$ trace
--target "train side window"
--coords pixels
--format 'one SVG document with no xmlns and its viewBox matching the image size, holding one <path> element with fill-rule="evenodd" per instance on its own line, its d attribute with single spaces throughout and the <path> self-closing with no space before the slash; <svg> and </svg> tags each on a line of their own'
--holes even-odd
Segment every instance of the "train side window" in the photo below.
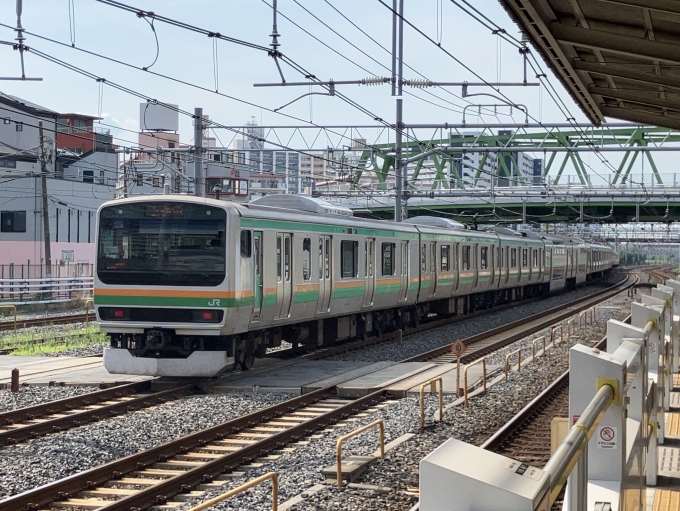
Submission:
<svg viewBox="0 0 680 511">
<path fill-rule="evenodd" d="M 306 281 L 311 279 L 311 239 L 306 237 L 303 241 L 303 255 L 302 259 L 303 275 L 303 279 Z"/>
<path fill-rule="evenodd" d="M 502 253 L 503 249 L 499 247 L 496 252 L 497 256 L 496 267 L 497 269 L 501 269 L 502 267 Z"/>
<path fill-rule="evenodd" d="M 436 247 L 436 243 L 432 243 L 431 246 L 431 257 L 430 272 L 435 274 L 436 270 L 436 260 L 437 256 Z"/>
<path fill-rule="evenodd" d="M 523 267 L 527 267 L 528 265 L 528 251 L 527 249 L 523 249 L 522 252 L 522 265 Z"/>
<path fill-rule="evenodd" d="M 369 257 L 368 254 L 368 241 L 365 241 L 364 244 L 364 277 L 368 277 L 368 261 Z"/>
<path fill-rule="evenodd" d="M 538 251 L 537 249 L 533 249 L 533 267 L 536 268 L 539 266 L 539 257 Z"/>
<path fill-rule="evenodd" d="M 401 275 L 405 275 L 404 276 L 408 275 L 408 242 L 402 242 L 401 247 L 402 247 L 401 256 L 402 271 Z"/>
<path fill-rule="evenodd" d="M 395 274 L 395 243 L 382 243 L 382 276 L 391 276 Z"/>
<path fill-rule="evenodd" d="M 276 255 L 277 273 L 277 277 L 278 281 L 281 281 L 282 274 L 281 255 L 281 238 L 277 236 Z"/>
<path fill-rule="evenodd" d="M 446 272 L 450 271 L 450 245 L 441 245 L 441 271 Z"/>
<path fill-rule="evenodd" d="M 291 249 L 290 245 L 291 241 L 290 237 L 285 237 L 284 254 L 284 272 L 286 281 L 290 281 L 290 275 L 291 253 Z"/>
<path fill-rule="evenodd" d="M 320 237 L 319 242 L 319 280 L 323 279 L 324 266 L 323 249 L 323 239 L 324 238 Z"/>
<path fill-rule="evenodd" d="M 325 257 L 324 255 L 325 277 L 326 279 L 330 279 L 330 238 L 326 238 L 325 245 Z"/>
<path fill-rule="evenodd" d="M 249 230 L 242 230 L 240 236 L 240 252 L 241 256 L 246 258 L 251 257 L 252 251 L 252 232 Z"/>
<path fill-rule="evenodd" d="M 470 247 L 468 246 L 463 246 L 462 249 L 462 266 L 461 270 L 464 271 L 469 271 L 470 269 Z"/>
<path fill-rule="evenodd" d="M 517 250 L 516 248 L 512 248 L 511 251 L 511 256 L 510 267 L 512 268 L 516 268 L 517 266 Z"/>
<path fill-rule="evenodd" d="M 480 269 L 487 269 L 488 267 L 488 247 L 481 247 L 480 252 Z"/>
<path fill-rule="evenodd" d="M 357 270 L 358 241 L 343 240 L 341 243 L 341 262 L 342 278 L 354 278 L 358 277 Z"/>
<path fill-rule="evenodd" d="M 427 271 L 427 254 L 426 245 L 422 243 L 421 248 L 421 274 L 425 274 Z"/>
</svg>

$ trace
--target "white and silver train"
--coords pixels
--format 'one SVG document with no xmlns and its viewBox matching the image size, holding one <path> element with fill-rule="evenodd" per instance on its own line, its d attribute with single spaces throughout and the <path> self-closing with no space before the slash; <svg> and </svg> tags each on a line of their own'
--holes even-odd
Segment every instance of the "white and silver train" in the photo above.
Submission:
<svg viewBox="0 0 680 511">
<path fill-rule="evenodd" d="M 609 272 L 618 262 L 618 255 L 608 246 L 554 236 L 543 236 L 500 229 L 496 232 L 468 231 L 459 223 L 437 217 L 417 217 L 403 223 L 354 218 L 351 211 L 314 199 L 288 195 L 269 196 L 246 204 L 183 196 L 166 195 L 115 200 L 105 203 L 98 211 L 94 301 L 101 330 L 110 334 L 111 344 L 104 352 L 104 366 L 112 373 L 171 376 L 213 376 L 234 365 L 247 369 L 270 348 L 282 343 L 322 345 L 345 339 L 362 338 L 418 322 L 428 315 L 459 315 L 584 284 Z"/>
</svg>

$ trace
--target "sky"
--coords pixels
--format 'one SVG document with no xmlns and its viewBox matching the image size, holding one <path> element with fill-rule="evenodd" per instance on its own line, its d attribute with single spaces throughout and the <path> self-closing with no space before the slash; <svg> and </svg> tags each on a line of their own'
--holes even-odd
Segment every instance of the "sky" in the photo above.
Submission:
<svg viewBox="0 0 680 511">
<path fill-rule="evenodd" d="M 254 83 L 281 81 L 274 60 L 265 52 L 209 37 L 155 20 L 152 28 L 146 18 L 94 0 L 24 0 L 22 22 L 26 31 L 65 43 L 65 47 L 27 33 L 25 45 L 106 80 L 103 84 L 29 52 L 26 56 L 26 76 L 44 78 L 38 82 L 0 81 L 1 91 L 58 111 L 100 115 L 121 145 L 136 145 L 140 98 L 109 86 L 110 81 L 142 95 L 179 106 L 186 113 L 199 106 L 214 121 L 224 125 L 241 125 L 252 118 L 266 125 L 303 125 L 307 121 L 322 125 L 376 125 L 375 116 L 394 123 L 395 105 L 389 85 L 363 86 L 338 84 L 337 89 L 369 112 L 361 111 L 334 97 L 317 95 L 301 99 L 281 110 L 291 118 L 271 111 L 310 91 L 309 87 L 281 87 L 253 88 Z M 278 0 L 281 53 L 321 80 L 357 80 L 371 76 L 390 76 L 391 56 L 376 43 L 391 49 L 392 19 L 390 0 Z M 480 81 L 475 73 L 487 81 L 522 82 L 523 62 L 516 48 L 498 38 L 448 0 L 405 0 L 405 18 L 435 41 L 441 48 L 406 25 L 404 32 L 404 62 L 429 79 L 449 82 Z M 268 0 L 128 0 L 131 6 L 230 37 L 267 47 L 271 43 L 272 11 Z M 460 87 L 448 87 L 444 90 L 405 88 L 403 121 L 407 123 L 461 123 L 463 105 L 495 102 L 494 98 L 470 98 L 469 103 L 462 99 Z M 501 89 L 514 103 L 527 105 L 531 117 L 542 122 L 565 122 L 565 116 L 543 88 L 531 87 Z M 522 35 L 497 0 L 473 0 L 472 4 L 518 40 Z M 9 46 L 0 44 L 0 76 L 20 76 L 19 54 Z M 197 85 L 205 90 L 179 83 L 78 51 L 70 45 Z M 574 118 L 585 123 L 585 117 L 541 60 L 542 66 Z M 480 118 L 488 122 L 522 122 L 523 113 L 500 106 L 496 115 Z M 0 0 L 0 23 L 15 26 L 15 0 Z M 193 137 L 192 118 L 180 114 L 180 140 L 186 144 Z M 304 75 L 284 64 L 282 68 L 286 81 L 305 81 Z M 365 129 L 359 134 L 374 143 L 382 129 Z M 0 41 L 13 41 L 14 30 L 0 26 Z M 215 130 L 222 144 L 227 146 L 234 135 L 225 130 Z M 305 141 L 316 148 L 338 143 L 334 140 Z M 304 143 L 295 135 L 280 142 L 298 147 Z M 605 168 L 595 157 L 583 156 L 595 168 Z M 474 108 L 468 110 L 468 122 L 478 122 Z M 404 78 L 420 78 L 413 70 L 404 69 Z M 487 89 L 471 88 L 470 92 L 494 92 Z M 608 156 L 616 165 L 619 156 Z M 530 70 L 529 81 L 536 81 Z"/>
</svg>

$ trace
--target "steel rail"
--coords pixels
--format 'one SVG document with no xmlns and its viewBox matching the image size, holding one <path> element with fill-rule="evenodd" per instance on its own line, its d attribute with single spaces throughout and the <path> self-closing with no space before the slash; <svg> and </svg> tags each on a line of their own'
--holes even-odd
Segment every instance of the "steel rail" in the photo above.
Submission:
<svg viewBox="0 0 680 511">
<path fill-rule="evenodd" d="M 467 338 L 462 340 L 468 346 L 479 345 L 478 349 L 468 350 L 461 358 L 461 363 L 469 363 L 493 351 L 551 326 L 555 323 L 562 321 L 583 310 L 590 308 L 595 303 L 606 300 L 635 284 L 635 280 L 629 276 L 626 280 L 600 292 L 577 301 L 573 304 L 566 306 L 558 306 L 534 315 Z M 405 359 L 401 362 L 429 361 L 444 355 L 450 354 L 450 345 L 445 345 L 422 354 Z M 493 341 L 493 337 L 502 336 L 498 341 Z"/>
<path fill-rule="evenodd" d="M 36 509 L 68 496 L 119 478 L 130 472 L 137 471 L 193 448 L 198 448 L 271 419 L 334 396 L 337 387 L 331 386 L 277 404 L 267 408 L 182 437 L 141 452 L 108 463 L 8 498 L 0 502 L 0 511 L 14 511 Z M 379 390 L 300 424 L 291 427 L 253 444 L 175 476 L 116 501 L 103 501 L 102 509 L 109 511 L 129 511 L 132 507 L 141 509 L 164 502 L 173 495 L 210 480 L 222 473 L 236 468 L 240 465 L 306 436 L 319 428 L 343 419 L 385 399 L 385 391 Z"/>
<path fill-rule="evenodd" d="M 174 400 L 191 392 L 193 385 L 186 385 L 129 399 L 120 399 L 135 393 L 151 391 L 151 382 L 147 381 L 114 388 L 30 407 L 0 414 L 0 428 L 10 427 L 11 429 L 0 431 L 0 445 L 11 445 L 46 434 L 54 433 L 118 415 L 160 404 L 170 400 Z M 21 423 L 31 421 L 45 417 L 44 421 L 26 424 Z M 119 401 L 108 404 L 104 404 L 111 399 Z M 57 413 L 58 417 L 50 418 L 50 416 Z"/>
<path fill-rule="evenodd" d="M 0 426 L 37 418 L 48 414 L 57 413 L 70 410 L 78 407 L 91 405 L 101 401 L 123 397 L 135 393 L 151 391 L 151 380 L 112 387 L 106 389 L 31 406 L 8 411 L 0 414 Z"/>
<path fill-rule="evenodd" d="M 38 326 L 44 326 L 75 323 L 84 323 L 95 318 L 96 317 L 94 313 L 86 312 L 87 313 L 82 313 L 60 316 L 53 316 L 42 318 L 35 318 L 21 319 L 17 320 L 17 328 L 26 328 Z M 14 321 L 2 321 L 0 324 L 0 331 L 13 330 L 14 326 Z"/>
</svg>

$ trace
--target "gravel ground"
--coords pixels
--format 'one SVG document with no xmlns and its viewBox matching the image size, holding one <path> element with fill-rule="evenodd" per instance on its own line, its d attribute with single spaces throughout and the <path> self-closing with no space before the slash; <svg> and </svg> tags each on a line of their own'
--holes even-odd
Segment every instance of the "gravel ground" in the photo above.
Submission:
<svg viewBox="0 0 680 511">
<path fill-rule="evenodd" d="M 0 499 L 155 445 L 176 437 L 264 407 L 290 397 L 284 394 L 253 393 L 204 396 L 183 399 L 58 434 L 44 437 L 0 451 L 0 463 L 5 469 L 0 475 Z M 486 437 L 506 421 L 565 369 L 568 358 L 568 343 L 549 349 L 550 356 L 541 358 L 520 373 L 511 373 L 509 381 L 491 387 L 488 394 L 474 399 L 472 408 L 453 407 L 446 411 L 444 423 L 415 437 L 389 453 L 386 459 L 367 473 L 360 482 L 389 487 L 392 491 L 384 495 L 347 488 L 340 490 L 330 485 L 295 507 L 305 511 L 332 509 L 408 509 L 414 499 L 403 494 L 402 489 L 418 486 L 418 461 L 451 436 L 468 441 Z M 393 402 L 378 412 L 345 426 L 326 429 L 320 436 L 260 468 L 247 469 L 244 477 L 232 480 L 213 496 L 272 469 L 280 474 L 280 503 L 323 481 L 319 470 L 334 464 L 335 442 L 339 436 L 377 418 L 385 419 L 387 442 L 405 433 L 418 431 L 419 415 L 417 399 L 409 398 Z M 384 345 L 370 348 L 363 353 L 351 353 L 339 358 L 347 360 L 398 360 L 512 320 L 574 300 L 576 296 L 592 294 L 597 288 L 589 288 L 521 306 L 485 316 L 483 321 L 471 320 L 437 331 L 414 336 L 404 346 Z M 220 509 L 266 509 L 270 504 L 270 487 L 263 485 L 216 507 Z M 370 453 L 378 447 L 377 434 L 371 432 L 348 441 L 343 451 L 344 455 Z M 616 309 L 602 309 L 596 326 L 587 328 L 587 340 L 600 339 L 606 318 L 621 315 Z M 434 413 L 436 398 L 429 398 L 428 414 Z M 37 393 L 46 389 L 73 392 L 75 388 L 42 388 Z M 525 350 L 530 348 L 530 340 L 517 343 Z M 45 401 L 54 398 L 38 395 L 32 399 Z M 444 399 L 448 405 L 454 400 L 452 396 Z"/>
<path fill-rule="evenodd" d="M 446 409 L 444 423 L 419 434 L 419 407 L 417 398 L 408 398 L 390 402 L 388 406 L 349 425 L 325 429 L 319 438 L 311 438 L 308 445 L 297 445 L 295 451 L 284 454 L 277 460 L 252 469 L 244 468 L 244 476 L 231 480 L 218 491 L 210 491 L 205 499 L 213 497 L 269 471 L 275 471 L 279 476 L 279 502 L 283 502 L 324 481 L 320 470 L 335 464 L 335 443 L 338 437 L 381 417 L 385 421 L 386 443 L 406 433 L 416 433 L 415 437 L 386 454 L 386 459 L 368 471 L 358 482 L 391 489 L 385 493 L 349 488 L 338 489 L 335 485 L 329 484 L 294 507 L 295 511 L 319 511 L 392 509 L 402 511 L 408 510 L 418 499 L 404 493 L 406 488 L 418 488 L 418 464 L 421 459 L 451 437 L 479 444 L 499 428 L 564 371 L 568 364 L 568 348 L 577 342 L 599 340 L 606 329 L 606 319 L 620 319 L 624 310 L 629 309 L 629 298 L 616 298 L 606 305 L 618 308 L 601 309 L 595 325 L 577 331 L 578 338 L 549 349 L 549 355 L 538 359 L 518 373 L 511 373 L 508 381 L 491 386 L 487 395 L 472 398 L 471 407 L 453 406 Z M 214 506 L 214 509 L 243 511 L 267 509 L 271 501 L 271 488 L 268 483 Z M 353 454 L 370 454 L 379 447 L 377 432 L 368 432 L 344 443 L 343 457 Z M 431 417 L 435 412 L 438 400 L 433 396 L 428 398 L 427 413 Z M 505 349 L 513 350 L 520 346 L 524 351 L 531 341 L 523 340 Z M 445 405 L 451 404 L 456 397 L 445 396 Z M 182 506 L 184 511 L 198 503 L 194 502 Z"/>
<path fill-rule="evenodd" d="M 288 394 L 272 393 L 268 394 L 230 394 L 194 396 L 170 402 L 57 434 L 45 436 L 19 445 L 6 447 L 0 450 L 0 499 L 7 497 L 96 466 L 155 446 L 178 437 L 252 412 L 290 398 Z"/>
<path fill-rule="evenodd" d="M 42 357 L 79 357 L 102 356 L 104 348 L 110 345 L 108 341 L 104 343 L 99 343 L 84 347 L 73 348 L 68 350 L 52 353 L 47 353 L 41 354 Z"/>
<path fill-rule="evenodd" d="M 344 360 L 368 362 L 372 363 L 387 360 L 399 361 L 442 346 L 453 343 L 457 339 L 463 339 L 497 327 L 541 312 L 551 308 L 567 304 L 583 297 L 591 295 L 610 285 L 593 285 L 573 291 L 528 303 L 520 304 L 511 308 L 486 314 L 481 318 L 473 318 L 441 328 L 418 334 L 410 335 L 401 346 L 395 343 L 377 345 L 360 351 L 345 353 L 332 357 L 336 360 Z"/>
<path fill-rule="evenodd" d="M 67 398 L 95 391 L 100 389 L 94 387 L 68 386 L 60 387 L 38 386 L 21 386 L 18 392 L 13 393 L 8 390 L 0 390 L 0 413 L 20 408 L 28 407 L 51 401 Z"/>
</svg>

